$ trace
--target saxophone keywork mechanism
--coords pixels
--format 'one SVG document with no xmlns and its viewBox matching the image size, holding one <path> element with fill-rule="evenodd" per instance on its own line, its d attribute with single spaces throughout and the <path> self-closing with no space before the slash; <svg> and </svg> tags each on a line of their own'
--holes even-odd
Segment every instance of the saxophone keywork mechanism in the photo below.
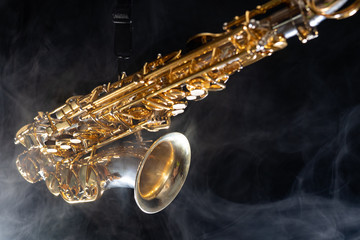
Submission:
<svg viewBox="0 0 360 240">
<path fill-rule="evenodd" d="M 318 33 L 315 27 L 323 20 L 329 18 L 341 19 L 354 15 L 360 7 L 360 0 L 355 1 L 347 7 L 342 9 L 346 1 L 284 0 L 272 0 L 223 25 L 224 32 L 219 34 L 202 33 L 191 38 L 190 43 L 200 46 L 185 54 L 180 50 L 164 56 L 159 55 L 153 62 L 145 63 L 141 70 L 129 76 L 122 75 L 117 82 L 105 84 L 95 88 L 88 95 L 72 97 L 66 100 L 65 104 L 50 112 L 39 112 L 34 122 L 24 126 L 16 133 L 15 142 L 23 145 L 27 150 L 18 156 L 16 163 L 19 172 L 28 182 L 33 183 L 44 180 L 50 192 L 70 203 L 90 202 L 99 198 L 106 189 L 117 187 L 127 187 L 134 188 L 135 201 L 145 213 L 154 213 L 162 210 L 176 197 L 186 179 L 190 164 L 190 145 L 185 136 L 180 133 L 170 133 L 153 142 L 143 140 L 141 136 L 142 129 L 152 132 L 169 128 L 171 117 L 183 113 L 189 101 L 197 101 L 206 97 L 209 92 L 223 90 L 229 76 L 245 67 L 286 47 L 288 38 L 296 36 L 304 43 L 316 37 Z"/>
</svg>

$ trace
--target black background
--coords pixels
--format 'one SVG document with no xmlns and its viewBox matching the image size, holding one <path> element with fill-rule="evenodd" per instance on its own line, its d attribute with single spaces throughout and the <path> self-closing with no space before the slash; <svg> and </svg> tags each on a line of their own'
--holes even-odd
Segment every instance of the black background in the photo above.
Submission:
<svg viewBox="0 0 360 240">
<path fill-rule="evenodd" d="M 115 189 L 107 191 L 99 201 L 80 205 L 70 205 L 50 194 L 44 183 L 28 184 L 18 173 L 15 166 L 15 158 L 24 148 L 13 145 L 13 137 L 21 126 L 31 121 L 38 111 L 49 111 L 59 106 L 71 95 L 86 94 L 97 85 L 116 80 L 117 68 L 116 59 L 113 53 L 113 26 L 111 17 L 114 1 L 42 1 L 0 0 L 0 225 L 0 239 L 241 239 L 360 239 L 360 63 L 359 59 L 360 49 L 359 15 L 340 21 L 326 21 L 318 27 L 320 37 L 304 45 L 295 38 L 290 40 L 287 49 L 244 69 L 231 77 L 225 91 L 212 93 L 203 101 L 190 103 L 185 113 L 174 118 L 169 131 L 180 131 L 188 137 L 192 147 L 192 163 L 187 181 L 175 201 L 165 211 L 152 215 L 143 214 L 136 206 L 131 189 Z M 151 61 L 160 52 L 164 54 L 184 47 L 187 39 L 198 32 L 220 32 L 222 23 L 263 2 L 257 1 L 192 1 L 134 0 L 133 13 L 133 54 L 128 73 L 138 70 L 145 61 Z"/>
</svg>

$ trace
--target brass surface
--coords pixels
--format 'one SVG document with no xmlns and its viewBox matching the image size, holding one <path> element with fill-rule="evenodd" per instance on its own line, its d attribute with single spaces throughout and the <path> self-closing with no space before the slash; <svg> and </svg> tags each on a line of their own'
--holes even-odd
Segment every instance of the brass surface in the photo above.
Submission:
<svg viewBox="0 0 360 240">
<path fill-rule="evenodd" d="M 327 18 L 332 19 L 344 19 L 352 16 L 355 15 L 360 8 L 360 0 L 356 0 L 349 6 L 343 9 L 333 13 L 327 13 L 328 7 L 329 6 L 322 7 L 318 7 L 315 2 L 315 0 L 308 0 L 307 3 L 310 9 L 316 13 L 316 14 L 321 15 Z M 336 3 L 338 1 L 333 1 L 332 4 Z"/>
<path fill-rule="evenodd" d="M 310 15 L 340 14 L 343 18 L 355 13 L 359 7 L 359 0 L 349 7 L 337 13 L 328 13 L 315 5 L 314 1 L 293 0 L 273 0 L 223 25 L 225 32 L 217 34 L 205 33 L 196 35 L 191 40 L 201 40 L 201 46 L 184 55 L 180 50 L 164 56 L 159 55 L 153 62 L 145 63 L 141 70 L 129 76 L 123 74 L 118 81 L 96 87 L 87 95 L 70 97 L 61 107 L 49 112 L 39 112 L 34 122 L 24 126 L 16 134 L 14 143 L 20 143 L 28 149 L 18 156 L 16 163 L 20 174 L 29 182 L 34 183 L 43 179 L 50 192 L 56 196 L 60 196 L 69 203 L 87 202 L 97 200 L 109 187 L 134 187 L 135 199 L 142 211 L 150 213 L 159 211 L 168 205 L 176 196 L 185 180 L 190 162 L 190 147 L 185 137 L 179 133 L 167 135 L 152 144 L 141 139 L 141 130 L 154 131 L 169 128 L 171 117 L 183 113 L 189 102 L 204 99 L 210 92 L 224 89 L 229 76 L 247 66 L 288 46 L 285 37 L 280 29 L 289 22 L 297 29 L 300 40 L 305 42 L 318 34 L 310 25 L 308 21 Z M 284 8 L 270 16 L 261 16 L 280 5 Z M 127 141 L 123 138 L 134 135 L 136 140 Z M 125 140 L 119 143 L 113 143 L 120 139 Z M 299 24 L 298 19 L 304 21 Z"/>
</svg>

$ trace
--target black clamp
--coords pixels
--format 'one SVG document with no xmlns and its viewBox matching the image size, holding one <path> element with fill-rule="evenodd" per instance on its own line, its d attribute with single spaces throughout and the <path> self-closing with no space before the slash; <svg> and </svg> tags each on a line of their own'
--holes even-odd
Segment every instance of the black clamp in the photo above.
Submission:
<svg viewBox="0 0 360 240">
<path fill-rule="evenodd" d="M 132 32 L 131 9 L 131 0 L 116 0 L 116 4 L 112 15 L 113 17 L 113 21 L 115 25 L 114 42 L 114 48 L 115 54 L 118 59 L 118 70 L 119 74 L 125 71 L 128 66 L 128 63 L 131 55 L 132 49 Z"/>
</svg>

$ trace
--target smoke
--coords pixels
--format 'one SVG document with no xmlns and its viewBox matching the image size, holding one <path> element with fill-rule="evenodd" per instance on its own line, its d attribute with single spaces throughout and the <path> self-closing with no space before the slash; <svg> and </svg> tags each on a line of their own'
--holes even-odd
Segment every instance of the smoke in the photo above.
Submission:
<svg viewBox="0 0 360 240">
<path fill-rule="evenodd" d="M 168 208 L 154 215 L 146 215 L 137 208 L 131 189 L 109 189 L 99 201 L 78 205 L 70 205 L 50 194 L 44 183 L 29 184 L 18 174 L 15 164 L 16 157 L 24 148 L 13 145 L 13 137 L 19 128 L 32 120 L 37 111 L 46 111 L 56 108 L 72 95 L 86 94 L 96 86 L 116 79 L 116 60 L 113 54 L 113 29 L 111 14 L 114 2 L 98 2 L 79 1 L 72 3 L 49 1 L 45 2 L 0 1 L 0 239 L 240 239 L 359 239 L 360 209 L 360 153 L 359 149 L 360 137 L 360 88 L 359 35 L 358 30 L 359 16 L 337 22 L 324 22 L 319 28 L 320 37 L 304 45 L 294 38 L 286 49 L 245 69 L 231 77 L 224 91 L 212 93 L 200 102 L 190 103 L 185 113 L 174 118 L 170 131 L 180 131 L 188 137 L 192 147 L 192 162 L 188 178 L 180 194 Z M 138 70 L 144 62 L 152 60 L 158 52 L 167 53 L 183 47 L 188 37 L 202 31 L 214 32 L 219 31 L 222 23 L 256 5 L 252 2 L 224 1 L 220 4 L 206 1 L 143 1 L 134 1 L 134 49 L 129 72 Z"/>
<path fill-rule="evenodd" d="M 188 181 L 195 182 L 195 186 L 185 187 L 181 196 L 181 201 L 174 202 L 175 207 L 171 214 L 176 217 L 170 221 L 179 229 L 180 237 L 174 234 L 174 239 L 305 239 L 359 239 L 359 198 L 358 169 L 359 161 L 358 138 L 360 110 L 360 105 L 345 113 L 339 121 L 335 135 L 315 149 L 309 149 L 308 142 L 304 142 L 301 150 L 304 156 L 294 154 L 284 153 L 284 145 L 274 147 L 281 147 L 282 153 L 275 152 L 270 156 L 261 157 L 260 151 L 249 153 L 235 145 L 213 146 L 215 154 L 204 150 L 208 161 L 214 161 L 207 167 L 204 160 L 199 167 L 195 162 L 195 168 L 200 171 L 192 172 Z M 291 151 L 290 147 L 286 143 L 286 150 Z M 210 172 L 205 172 L 200 169 L 210 169 Z M 301 158 L 301 163 L 296 162 L 297 158 Z M 298 142 L 297 147 L 302 146 Z"/>
</svg>

